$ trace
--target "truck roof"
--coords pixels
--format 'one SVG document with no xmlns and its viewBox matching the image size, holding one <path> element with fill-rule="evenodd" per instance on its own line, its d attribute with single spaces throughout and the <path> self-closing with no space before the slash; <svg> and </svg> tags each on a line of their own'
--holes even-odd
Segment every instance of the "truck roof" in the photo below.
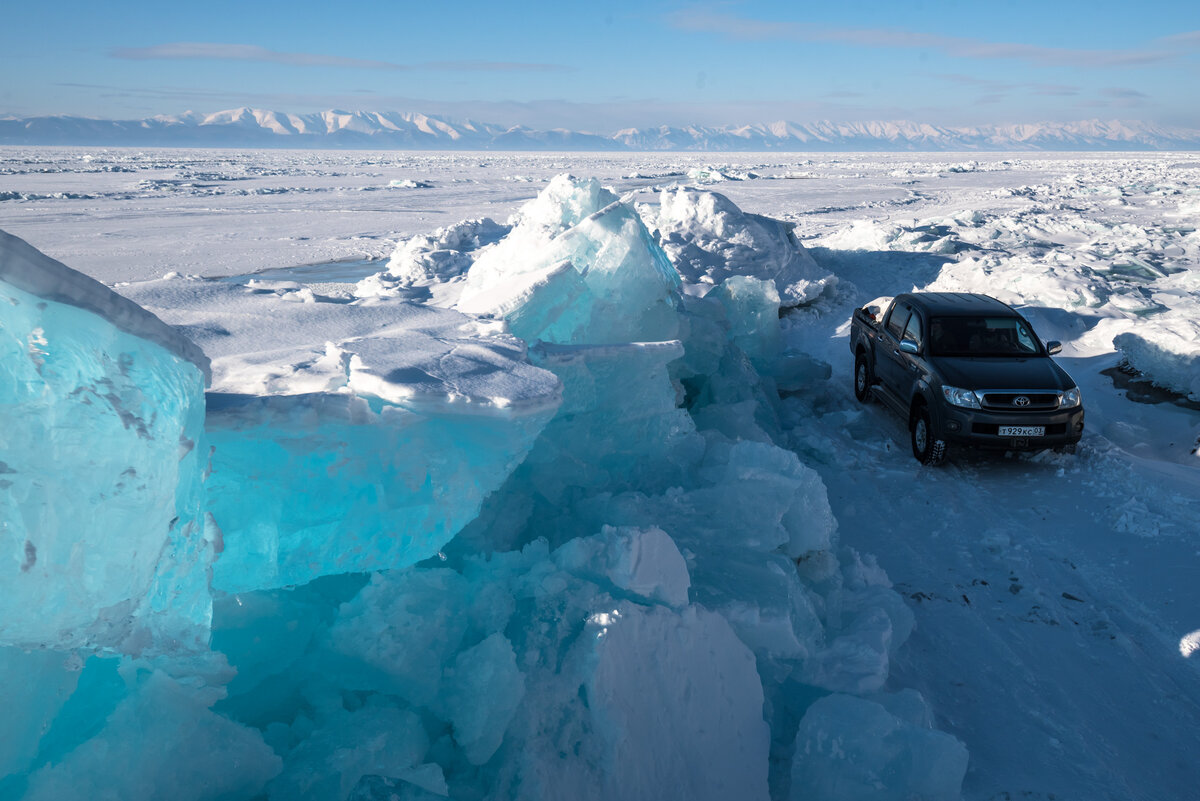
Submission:
<svg viewBox="0 0 1200 801">
<path fill-rule="evenodd" d="M 1018 316 L 1017 312 L 1001 301 L 983 294 L 930 292 L 931 293 L 906 293 L 896 297 L 896 301 L 904 301 L 915 307 L 919 307 L 932 315 L 949 316 L 986 314 L 1000 316 Z"/>
</svg>

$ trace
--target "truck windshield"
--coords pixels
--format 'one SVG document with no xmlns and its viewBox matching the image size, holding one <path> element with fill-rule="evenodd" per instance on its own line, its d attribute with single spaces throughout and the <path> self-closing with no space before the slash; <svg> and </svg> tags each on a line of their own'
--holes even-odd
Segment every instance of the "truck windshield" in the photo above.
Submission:
<svg viewBox="0 0 1200 801">
<path fill-rule="evenodd" d="M 931 356 L 994 357 L 1033 356 L 1042 354 L 1041 345 L 1027 324 L 1021 319 L 1013 317 L 935 317 L 931 320 L 928 340 Z"/>
</svg>

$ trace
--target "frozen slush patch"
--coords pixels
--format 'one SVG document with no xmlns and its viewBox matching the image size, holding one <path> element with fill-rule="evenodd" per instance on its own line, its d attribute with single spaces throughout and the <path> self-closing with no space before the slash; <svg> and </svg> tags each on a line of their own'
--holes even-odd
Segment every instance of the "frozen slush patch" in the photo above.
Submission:
<svg viewBox="0 0 1200 801">
<path fill-rule="evenodd" d="M 62 648 L 99 645 L 137 650 L 153 646 L 153 631 L 191 647 L 205 646 L 211 606 L 205 568 L 214 556 L 204 534 L 200 450 L 180 444 L 202 442 L 206 360 L 192 345 L 151 314 L 90 279 L 38 253 L 15 237 L 0 237 L 0 420 L 0 464 L 5 472 L 0 501 L 0 547 L 6 555 L 0 609 L 0 644 Z"/>
<path fill-rule="evenodd" d="M 1113 339 L 1113 345 L 1124 354 L 1131 364 L 1155 385 L 1200 401 L 1200 330 L 1180 322 L 1175 331 L 1155 326 L 1141 326 L 1137 330 L 1120 334 Z"/>
<path fill-rule="evenodd" d="M 1181 638 L 1179 645 L 1179 649 L 1182 656 L 1189 659 L 1197 650 L 1200 650 L 1200 630 L 1196 630 Z"/>
<path fill-rule="evenodd" d="M 789 224 L 760 215 L 745 213 L 726 197 L 717 193 L 679 187 L 662 191 L 658 212 L 649 207 L 642 209 L 652 227 L 656 228 L 660 242 L 686 283 L 703 288 L 719 284 L 731 276 L 741 275 L 776 283 L 782 307 L 786 308 L 811 301 L 836 282 L 837 278 L 819 267 L 808 252 L 796 239 Z"/>
<path fill-rule="evenodd" d="M 879 703 L 844 695 L 832 695 L 818 701 L 809 708 L 800 723 L 793 762 L 791 798 L 797 801 L 902 801 L 915 798 L 931 801 L 954 801 L 959 798 L 968 756 L 966 748 L 954 736 L 897 718 Z"/>
</svg>

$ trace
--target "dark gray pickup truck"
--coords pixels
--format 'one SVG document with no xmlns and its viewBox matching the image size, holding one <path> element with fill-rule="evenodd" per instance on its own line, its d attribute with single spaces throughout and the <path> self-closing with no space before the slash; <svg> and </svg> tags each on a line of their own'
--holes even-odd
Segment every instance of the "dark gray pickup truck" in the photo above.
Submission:
<svg viewBox="0 0 1200 801">
<path fill-rule="evenodd" d="M 898 295 L 880 318 L 877 306 L 855 309 L 849 346 L 854 354 L 854 392 L 860 403 L 877 397 L 908 420 L 914 456 L 924 464 L 939 464 L 946 456 L 948 443 L 1001 450 L 1037 450 L 1049 448 L 1073 451 L 1084 430 L 1084 415 L 1080 391 L 1069 375 L 1049 357 L 1062 349 L 1059 342 L 1042 343 L 1027 320 L 1009 306 L 987 295 L 954 293 L 915 293 Z"/>
</svg>

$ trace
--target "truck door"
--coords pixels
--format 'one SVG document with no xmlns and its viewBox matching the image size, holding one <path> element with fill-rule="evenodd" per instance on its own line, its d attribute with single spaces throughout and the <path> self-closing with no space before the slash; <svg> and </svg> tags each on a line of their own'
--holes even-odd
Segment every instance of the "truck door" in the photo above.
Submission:
<svg viewBox="0 0 1200 801">
<path fill-rule="evenodd" d="M 915 384 L 918 378 L 923 372 L 920 365 L 920 356 L 901 351 L 898 356 L 897 392 L 903 400 L 907 401 L 912 397 Z M 923 349 L 924 337 L 924 328 L 919 310 L 914 309 L 911 314 L 903 332 L 902 341 L 906 340 L 915 344 L 918 349 Z"/>
<path fill-rule="evenodd" d="M 875 370 L 879 381 L 887 391 L 895 395 L 900 395 L 900 383 L 905 380 L 906 366 L 904 355 L 898 348 L 911 314 L 911 308 L 905 303 L 895 303 L 876 336 L 875 361 Z"/>
</svg>

